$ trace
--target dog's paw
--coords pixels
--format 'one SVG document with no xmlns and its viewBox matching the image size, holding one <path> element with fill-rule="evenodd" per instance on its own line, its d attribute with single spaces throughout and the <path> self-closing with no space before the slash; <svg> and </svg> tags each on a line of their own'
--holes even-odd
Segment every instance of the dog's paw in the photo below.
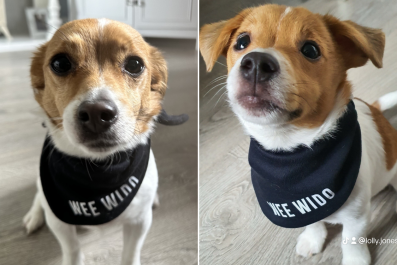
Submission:
<svg viewBox="0 0 397 265">
<path fill-rule="evenodd" d="M 85 255 L 80 251 L 75 255 L 77 256 L 68 256 L 63 258 L 62 265 L 85 265 Z"/>
<path fill-rule="evenodd" d="M 348 257 L 343 257 L 342 264 L 343 265 L 370 265 L 371 261 L 371 260 L 370 256 L 366 257 L 360 256 L 361 257 L 354 256 L 356 257 L 350 256 Z"/>
<path fill-rule="evenodd" d="M 44 223 L 45 218 L 44 217 L 44 213 L 41 209 L 39 210 L 31 210 L 24 216 L 23 221 L 23 226 L 25 227 L 27 234 L 30 234 L 40 228 Z"/>
<path fill-rule="evenodd" d="M 81 251 L 79 255 L 78 262 L 77 261 L 76 265 L 85 265 L 85 256 Z"/>
<path fill-rule="evenodd" d="M 311 231 L 306 230 L 300 234 L 297 241 L 296 249 L 296 253 L 301 256 L 306 257 L 306 258 L 316 254 L 320 253 L 322 250 L 326 235 L 321 235 L 312 233 Z"/>
<path fill-rule="evenodd" d="M 351 246 L 348 250 L 343 249 L 343 254 L 342 265 L 369 265 L 371 262 L 371 257 L 367 246 L 365 245 L 353 245 L 355 246 Z"/>
</svg>

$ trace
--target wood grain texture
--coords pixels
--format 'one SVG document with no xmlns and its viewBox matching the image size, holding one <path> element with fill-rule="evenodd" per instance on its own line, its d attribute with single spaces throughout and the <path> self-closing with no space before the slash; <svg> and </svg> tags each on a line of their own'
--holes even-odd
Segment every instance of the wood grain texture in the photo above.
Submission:
<svg viewBox="0 0 397 265">
<path fill-rule="evenodd" d="M 274 225 L 263 215 L 257 202 L 251 182 L 248 154 L 249 138 L 244 132 L 237 119 L 228 106 L 223 95 L 226 70 L 224 58 L 220 58 L 211 73 L 206 73 L 204 61 L 200 58 L 200 203 L 200 265 L 247 264 L 281 264 L 285 265 L 316 264 L 332 265 L 341 263 L 341 226 L 327 225 L 328 235 L 323 252 L 307 259 L 295 255 L 295 248 L 297 237 L 304 229 L 285 229 Z M 353 83 L 354 95 L 370 103 L 385 93 L 397 90 L 397 50 L 397 1 L 345 0 L 311 0 L 304 3 L 300 1 L 286 0 L 281 3 L 294 6 L 301 5 L 316 13 L 329 13 L 344 19 L 350 19 L 365 26 L 382 28 L 386 35 L 386 47 L 383 69 L 378 69 L 369 63 L 363 67 L 349 70 L 349 79 Z M 396 192 L 389 186 L 372 200 L 372 220 L 369 230 L 368 238 L 397 238 Z M 208 9 L 215 5 L 202 0 L 200 8 L 201 19 L 200 24 L 215 22 L 238 13 L 238 1 L 216 0 L 217 13 Z M 397 264 L 397 245 L 387 244 L 385 245 L 369 245 L 373 263 L 377 265 Z M 259 1 L 244 1 L 244 6 L 257 5 Z M 218 82 L 211 83 L 216 77 L 221 77 Z"/>
<path fill-rule="evenodd" d="M 172 40 L 148 39 L 149 43 L 163 51 L 169 67 L 169 88 L 163 105 L 169 114 L 187 113 L 190 117 L 189 123 L 176 127 L 158 126 L 152 138 L 152 146 L 159 172 L 159 185 L 160 207 L 154 211 L 153 225 L 145 242 L 142 254 L 142 264 L 197 264 L 197 217 L 197 165 L 197 53 L 194 40 Z M 29 265 L 60 264 L 61 253 L 57 241 L 46 226 L 28 237 L 22 227 L 22 218 L 30 207 L 36 190 L 35 183 L 38 173 L 39 156 L 46 131 L 41 125 L 41 119 L 35 115 L 39 107 L 34 100 L 29 78 L 30 52 L 0 54 L 0 231 L 0 265 Z M 118 264 L 121 260 L 122 239 L 121 228 L 115 228 L 110 231 L 97 232 L 79 229 L 79 236 L 86 259 L 86 265 L 101 265 Z"/>
</svg>

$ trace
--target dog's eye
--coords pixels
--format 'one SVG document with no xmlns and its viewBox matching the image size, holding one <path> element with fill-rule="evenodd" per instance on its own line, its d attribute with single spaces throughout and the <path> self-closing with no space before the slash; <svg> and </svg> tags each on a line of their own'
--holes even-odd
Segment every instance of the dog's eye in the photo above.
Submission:
<svg viewBox="0 0 397 265">
<path fill-rule="evenodd" d="M 140 74 L 144 69 L 144 65 L 142 61 L 139 57 L 133 56 L 134 57 L 129 57 L 126 61 L 124 66 L 124 70 L 128 72 L 130 74 L 134 76 L 136 76 Z"/>
<path fill-rule="evenodd" d="M 317 59 L 319 56 L 320 58 L 320 50 L 317 44 L 313 42 L 306 42 L 301 49 L 301 53 L 306 57 L 310 59 Z"/>
<path fill-rule="evenodd" d="M 246 34 L 247 35 L 244 35 L 240 37 L 239 36 L 234 47 L 236 51 L 237 50 L 242 50 L 246 48 L 247 48 L 251 41 L 250 40 L 250 36 Z"/>
<path fill-rule="evenodd" d="M 65 54 L 61 54 L 56 56 L 55 56 L 51 63 L 51 67 L 53 71 L 57 74 L 62 75 L 67 73 L 71 70 L 72 66 L 72 64 Z"/>
</svg>

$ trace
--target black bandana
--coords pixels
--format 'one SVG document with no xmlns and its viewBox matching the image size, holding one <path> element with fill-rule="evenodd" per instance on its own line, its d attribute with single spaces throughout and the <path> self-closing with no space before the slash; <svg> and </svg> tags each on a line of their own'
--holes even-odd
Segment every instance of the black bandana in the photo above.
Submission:
<svg viewBox="0 0 397 265">
<path fill-rule="evenodd" d="M 331 215 L 345 203 L 354 187 L 359 171 L 361 160 L 361 133 L 354 104 L 352 100 L 348 105 L 347 110 L 338 122 L 336 131 L 329 137 L 317 141 L 310 147 L 300 146 L 292 152 L 282 151 L 273 151 L 265 150 L 256 140 L 251 139 L 249 154 L 249 160 L 253 185 L 258 201 L 263 212 L 274 224 L 288 228 L 303 227 L 321 220 Z"/>
<path fill-rule="evenodd" d="M 139 189 L 145 175 L 149 159 L 150 149 L 150 139 L 148 144 L 138 146 L 134 149 L 115 155 L 112 160 L 100 162 L 92 162 L 87 159 L 82 159 L 66 155 L 57 150 L 52 143 L 48 136 L 44 143 L 41 157 L 40 168 L 41 181 L 44 193 L 48 203 L 54 214 L 61 220 L 66 223 L 76 225 L 98 225 L 111 221 L 120 215 L 129 205 Z"/>
</svg>

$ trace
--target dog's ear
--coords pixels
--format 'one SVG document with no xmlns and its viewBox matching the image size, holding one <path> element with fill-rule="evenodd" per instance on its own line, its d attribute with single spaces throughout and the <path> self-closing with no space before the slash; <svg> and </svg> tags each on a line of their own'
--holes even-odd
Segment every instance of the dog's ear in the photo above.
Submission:
<svg viewBox="0 0 397 265">
<path fill-rule="evenodd" d="M 379 29 L 375 29 L 361 26 L 351 21 L 341 21 L 330 15 L 325 15 L 323 18 L 330 31 L 339 47 L 339 51 L 343 57 L 347 69 L 362 66 L 370 59 L 376 67 L 381 68 L 385 44 L 385 34 Z"/>
<path fill-rule="evenodd" d="M 45 84 L 44 77 L 44 61 L 45 55 L 47 48 L 47 43 L 46 43 L 42 45 L 41 45 L 33 55 L 32 62 L 30 66 L 30 81 L 32 85 L 34 93 L 34 96 L 37 102 L 41 105 L 42 103 L 44 91 Z"/>
<path fill-rule="evenodd" d="M 162 109 L 162 99 L 164 98 L 167 87 L 167 83 L 168 75 L 166 62 L 160 51 L 156 48 L 149 46 L 149 57 L 151 68 L 150 101 L 149 102 L 150 107 L 147 107 L 145 111 L 145 117 L 141 117 L 140 119 L 142 131 L 146 130 L 143 128 L 147 128 L 147 123 L 151 117 L 159 115 Z"/>
<path fill-rule="evenodd" d="M 163 98 L 165 94 L 165 92 L 167 88 L 167 82 L 168 76 L 167 65 L 165 60 L 161 53 L 158 49 L 151 46 L 150 47 L 149 49 L 150 53 L 150 59 L 152 68 L 151 73 L 151 91 L 158 94 Z"/>
<path fill-rule="evenodd" d="M 211 71 L 216 61 L 220 55 L 227 56 L 227 51 L 230 45 L 230 39 L 235 31 L 239 28 L 241 24 L 246 17 L 251 11 L 252 9 L 248 8 L 239 13 L 238 15 L 233 18 L 226 21 L 222 21 L 215 23 L 205 25 L 201 28 L 200 33 L 199 41 L 200 47 L 200 51 L 205 62 L 207 67 L 207 71 Z"/>
<path fill-rule="evenodd" d="M 31 84 L 34 89 L 38 89 L 39 90 L 44 89 L 45 85 L 43 68 L 44 64 L 44 60 L 47 47 L 47 44 L 43 44 L 43 45 L 39 47 L 37 51 L 33 54 L 30 70 L 31 80 Z"/>
<path fill-rule="evenodd" d="M 39 103 L 41 103 L 42 97 L 44 90 L 45 86 L 44 73 L 43 66 L 44 68 L 44 63 L 45 55 L 47 47 L 47 44 L 43 44 L 43 45 L 39 47 L 37 51 L 33 54 L 30 70 L 31 84 L 34 90 L 34 94 L 36 99 Z"/>
</svg>

